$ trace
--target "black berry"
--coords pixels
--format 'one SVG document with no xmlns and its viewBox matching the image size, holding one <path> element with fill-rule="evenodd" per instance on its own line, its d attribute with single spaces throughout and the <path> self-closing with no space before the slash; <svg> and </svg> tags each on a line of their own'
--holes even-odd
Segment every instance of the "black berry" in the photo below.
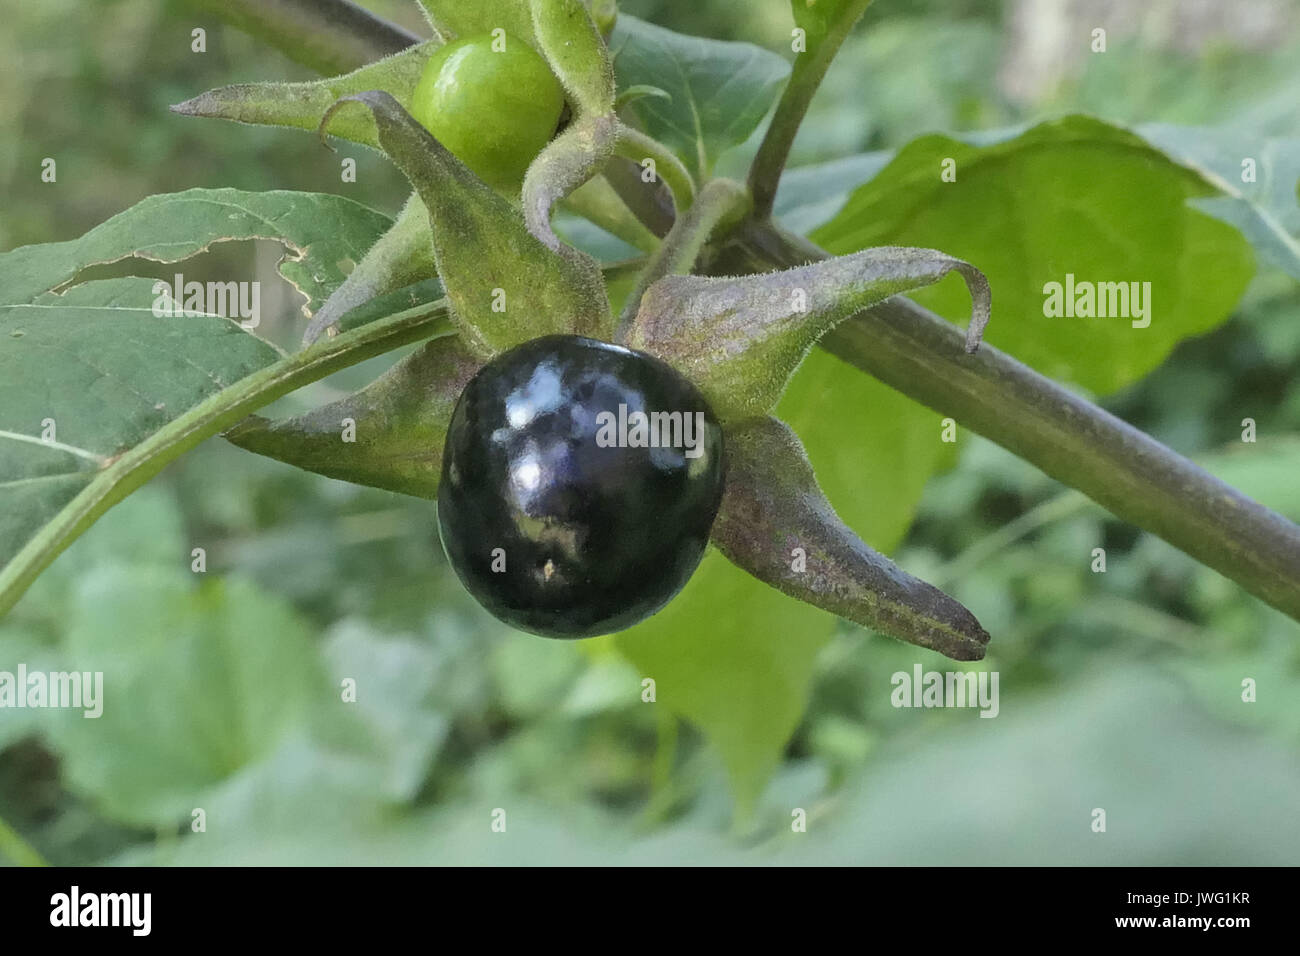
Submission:
<svg viewBox="0 0 1300 956">
<path fill-rule="evenodd" d="M 721 427 L 699 390 L 667 364 L 645 354 L 582 337 L 562 335 L 536 339 L 496 357 L 468 383 L 453 413 L 445 446 L 438 504 L 439 529 L 447 556 L 463 584 L 490 613 L 518 628 L 551 637 L 583 637 L 623 630 L 656 612 L 682 588 L 700 561 L 721 500 L 723 472 Z"/>
</svg>

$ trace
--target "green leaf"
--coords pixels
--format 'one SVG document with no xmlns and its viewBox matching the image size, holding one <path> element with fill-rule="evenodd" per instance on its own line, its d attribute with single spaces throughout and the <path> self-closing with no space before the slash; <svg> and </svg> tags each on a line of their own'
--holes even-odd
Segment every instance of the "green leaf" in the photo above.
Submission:
<svg viewBox="0 0 1300 956">
<path fill-rule="evenodd" d="M 926 136 L 908 145 L 877 177 L 857 190 L 839 215 L 812 235 L 826 249 L 842 253 L 884 244 L 935 245 L 974 264 L 988 276 L 1002 318 L 990 328 L 989 341 L 1048 375 L 1104 394 L 1136 380 L 1157 366 L 1180 340 L 1212 329 L 1227 318 L 1254 271 L 1250 247 L 1237 231 L 1189 205 L 1188 200 L 1215 195 L 1214 187 L 1128 131 L 1085 117 L 1073 116 L 1040 125 L 1009 140 L 978 147 L 940 136 Z M 1044 315 L 1047 283 L 1065 283 L 1068 274 L 1089 283 L 1150 282 L 1150 327 L 1133 328 L 1134 318 L 1063 318 Z M 965 293 L 950 283 L 917 294 L 918 301 L 950 316 L 963 312 Z M 956 161 L 956 182 L 941 180 L 942 162 L 950 157 Z"/>
<path fill-rule="evenodd" d="M 1300 280 L 1300 151 L 1300 138 L 1264 138 L 1238 128 L 1203 128 L 1144 123 L 1137 131 L 1171 156 L 1201 172 L 1224 195 L 1195 201 L 1196 207 L 1236 227 L 1251 241 L 1261 258 Z M 1248 173 L 1254 181 L 1244 181 Z M 1244 166 L 1248 159 L 1254 166 Z"/>
<path fill-rule="evenodd" d="M 509 35 L 523 39 L 531 45 L 536 45 L 529 0 L 424 0 L 419 0 L 436 32 L 446 41 L 458 38 L 490 33 L 500 27 Z"/>
<path fill-rule="evenodd" d="M 341 99 L 321 122 L 324 130 L 340 108 L 354 102 L 367 106 L 377 120 L 382 146 L 412 182 L 430 213 L 438 272 L 449 296 L 458 328 L 466 344 L 483 358 L 542 335 L 557 333 L 598 334 L 610 324 L 609 306 L 598 263 L 581 253 L 560 257 L 530 233 L 516 208 L 480 180 L 386 93 L 373 91 Z"/>
<path fill-rule="evenodd" d="M 615 637 L 616 646 L 640 670 L 640 677 L 656 681 L 656 701 L 652 706 L 664 708 L 700 727 L 720 754 L 728 770 L 741 822 L 747 819 L 806 706 L 816 653 L 827 643 L 836 625 L 833 616 L 809 608 L 762 584 L 711 549 L 681 595 L 650 620 Z"/>
<path fill-rule="evenodd" d="M 875 550 L 888 554 L 894 550 L 906 535 L 926 484 L 932 475 L 955 464 L 957 444 L 943 441 L 943 417 L 822 350 L 814 348 L 796 373 L 775 413 L 793 429 L 803 443 L 818 482 L 842 519 Z"/>
<path fill-rule="evenodd" d="M 21 247 L 0 256 L 0 306 L 27 305 L 44 293 L 62 286 L 90 266 L 136 257 L 168 264 L 199 254 L 218 241 L 262 239 L 282 242 L 290 253 L 280 264 L 280 273 L 308 298 L 306 307 L 324 300 L 344 279 L 348 271 L 392 223 L 388 217 L 346 198 L 331 195 L 287 191 L 249 192 L 233 189 L 192 189 L 178 193 L 150 196 L 72 241 Z"/>
<path fill-rule="evenodd" d="M 322 650 L 337 687 L 349 679 L 355 682 L 356 698 L 345 714 L 362 732 L 362 746 L 353 748 L 359 755 L 378 760 L 381 772 L 369 774 L 373 784 L 375 776 L 386 799 L 404 801 L 414 800 L 428 773 L 436 753 L 446 739 L 451 723 L 435 690 L 440 673 L 438 654 L 426 640 L 375 634 L 367 622 L 349 619 L 334 627 Z"/>
<path fill-rule="evenodd" d="M 775 202 L 774 214 L 785 229 L 801 234 L 806 234 L 829 221 L 842 209 L 854 191 L 885 168 L 894 156 L 893 151 L 878 151 L 785 170 Z"/>
<path fill-rule="evenodd" d="M 242 448 L 333 478 L 430 499 L 436 498 L 447 427 L 460 392 L 482 365 L 455 336 L 443 336 L 426 343 L 359 392 L 291 419 L 273 422 L 253 415 L 228 432 L 223 437 Z"/>
<path fill-rule="evenodd" d="M 622 14 L 610 40 L 619 90 L 650 85 L 664 90 L 670 98 L 644 98 L 628 105 L 627 113 L 641 124 L 645 131 L 671 148 L 703 180 L 708 179 L 719 156 L 728 149 L 746 141 L 763 119 L 789 74 L 790 68 L 783 58 L 752 44 L 718 41 L 677 33 Z"/>
<path fill-rule="evenodd" d="M 171 107 L 171 111 L 185 115 L 225 119 L 244 123 L 316 130 L 325 112 L 342 96 L 373 89 L 384 89 L 407 107 L 430 54 L 442 44 L 430 40 L 345 75 L 304 82 L 267 82 L 232 85 L 211 90 Z M 335 136 L 378 148 L 378 140 L 373 118 L 357 111 L 341 119 L 330 130 Z"/>
<path fill-rule="evenodd" d="M 304 345 L 310 345 L 322 334 L 337 326 L 345 315 L 376 298 L 434 277 L 437 269 L 427 210 L 418 194 L 412 193 L 390 229 L 372 245 L 358 264 L 312 318 L 303 336 Z"/>
<path fill-rule="evenodd" d="M 222 781 L 271 754 L 281 741 L 312 729 L 314 714 L 331 693 L 305 626 L 290 609 L 244 581 L 192 576 L 178 560 L 176 571 L 113 568 L 93 573 L 80 584 L 68 624 L 65 651 L 79 672 L 103 673 L 102 716 L 86 719 L 81 711 L 63 711 L 53 729 L 69 788 L 91 799 L 102 813 L 120 822 L 141 826 L 172 826 L 189 816 Z"/>
<path fill-rule="evenodd" d="M 789 596 L 823 608 L 892 637 L 938 651 L 956 660 L 982 660 L 989 636 L 966 608 L 933 586 L 907 574 L 865 544 L 840 519 L 818 485 L 797 436 L 783 423 L 769 417 L 727 430 L 728 469 L 725 496 L 710 539 L 729 560 Z"/>
<path fill-rule="evenodd" d="M 292 254 L 281 269 L 314 302 L 341 283 L 344 263 L 371 244 L 389 221 L 365 207 L 337 197 L 285 192 L 254 194 L 231 190 L 192 190 L 179 194 L 150 197 L 73 241 L 21 248 L 0 256 L 0 612 L 6 610 L 50 560 L 104 511 L 154 474 L 169 460 L 274 396 L 366 356 L 364 348 L 352 358 L 350 348 L 387 346 L 393 326 L 294 363 L 226 317 L 199 314 L 155 317 L 155 280 L 133 278 L 95 280 L 55 293 L 89 266 L 135 256 L 165 262 L 179 261 L 223 240 L 261 238 L 285 242 Z"/>
<path fill-rule="evenodd" d="M 309 382 L 389 350 L 449 330 L 443 304 L 426 305 L 374 322 L 287 359 L 228 320 L 207 316 L 154 318 L 152 280 L 130 278 L 89 282 L 69 290 L 56 305 L 54 297 L 0 308 L 0 614 L 6 611 L 54 557 L 108 509 L 156 474 L 167 462 L 273 400 Z M 32 264 L 67 264 L 66 249 L 44 256 L 30 246 L 20 260 L 29 286 L 39 272 Z M 53 443 L 42 440 L 46 419 L 54 420 Z M 0 282 L 12 260 L 0 256 Z"/>
<path fill-rule="evenodd" d="M 881 247 L 786 270 L 737 278 L 668 275 L 649 287 L 627 336 L 628 346 L 655 354 L 676 367 L 700 387 L 724 422 L 759 417 L 770 413 L 799 364 L 820 337 L 840 321 L 886 298 L 932 284 L 954 270 L 966 280 L 974 304 L 966 340 L 967 352 L 975 352 L 990 312 L 989 286 L 983 275 L 969 264 L 932 249 Z"/>
<path fill-rule="evenodd" d="M 246 333 L 233 321 L 215 316 L 153 317 L 153 279 L 130 278 L 94 281 L 75 287 L 65 295 L 0 308 L 0 563 L 8 563 L 76 498 L 113 469 L 126 450 L 137 447 L 205 399 L 275 362 L 281 357 L 272 346 Z M 7 584 L 12 568 L 6 568 L 0 580 Z"/>
<path fill-rule="evenodd" d="M 723 756 L 742 819 L 756 801 L 803 713 L 815 658 L 837 626 L 834 615 L 788 597 L 736 567 L 712 548 L 686 589 L 659 615 L 614 639 L 620 651 L 638 665 L 642 676 L 656 677 L 660 691 L 656 704 L 697 725 Z M 941 442 L 940 417 L 823 351 L 814 350 L 797 372 L 777 410 L 803 440 L 821 486 L 844 520 L 877 550 L 888 553 L 903 539 L 930 474 L 953 463 L 956 445 Z M 681 689 L 664 695 L 664 681 Z M 869 414 L 846 414 L 844 409 L 867 409 Z"/>
<path fill-rule="evenodd" d="M 579 116 L 603 116 L 612 112 L 615 98 L 615 80 L 608 47 L 581 0 L 529 0 L 537 44 L 576 107 Z"/>
</svg>

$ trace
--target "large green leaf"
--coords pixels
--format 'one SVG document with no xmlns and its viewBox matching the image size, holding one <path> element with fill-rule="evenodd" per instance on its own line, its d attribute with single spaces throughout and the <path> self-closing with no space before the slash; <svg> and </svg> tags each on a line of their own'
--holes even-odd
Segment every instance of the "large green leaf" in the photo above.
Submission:
<svg viewBox="0 0 1300 956">
<path fill-rule="evenodd" d="M 155 318 L 153 280 L 138 278 L 92 280 L 59 295 L 50 293 L 90 265 L 137 256 L 169 262 L 193 255 L 217 240 L 256 238 L 282 240 L 293 253 L 282 269 L 313 301 L 321 301 L 342 280 L 347 260 L 356 261 L 389 220 L 347 199 L 292 193 L 247 194 L 232 190 L 195 190 L 150 198 L 75 241 L 22 248 L 0 257 L 0 612 L 5 611 L 55 555 L 103 513 L 181 453 L 277 397 L 333 371 L 395 347 L 444 331 L 445 308 L 424 305 L 343 335 L 301 355 L 287 358 L 228 319 L 205 314 Z"/>
<path fill-rule="evenodd" d="M 80 586 L 69 624 L 64 650 L 76 671 L 104 674 L 103 715 L 92 720 L 77 712 L 65 712 L 54 733 L 70 788 L 93 798 L 105 813 L 116 820 L 142 826 L 171 826 L 205 804 L 206 792 L 244 767 L 262 760 L 289 736 L 307 732 L 328 696 L 325 674 L 305 626 L 289 608 L 247 583 L 193 576 L 178 559 L 173 570 L 110 569 L 90 575 Z"/>
<path fill-rule="evenodd" d="M 250 192 L 234 189 L 190 189 L 179 193 L 152 195 L 74 240 L 21 247 L 0 256 L 0 307 L 27 306 L 43 293 L 62 287 L 87 267 L 135 257 L 166 263 L 182 261 L 221 241 L 265 239 L 284 243 L 289 254 L 280 264 L 280 273 L 308 298 L 308 307 L 323 301 L 391 224 L 391 219 L 352 200 L 333 195 L 287 191 Z"/>
<path fill-rule="evenodd" d="M 985 272 L 992 286 L 995 316 L 987 339 L 1046 374 L 1104 393 L 1117 389 L 1152 371 L 1181 339 L 1207 331 L 1226 320 L 1254 271 L 1250 246 L 1236 230 L 1189 205 L 1189 200 L 1214 196 L 1217 190 L 1197 173 L 1179 165 L 1133 133 L 1087 117 L 1073 116 L 1039 125 L 1018 136 L 978 147 L 942 136 L 926 136 L 906 146 L 880 174 L 857 190 L 843 210 L 812 237 L 833 252 L 842 253 L 884 244 L 928 245 L 965 259 Z M 1047 283 L 1066 283 L 1067 274 L 1085 282 L 1150 282 L 1150 325 L 1135 329 L 1130 318 L 1064 318 L 1044 315 Z M 965 313 L 965 291 L 951 282 L 917 294 L 916 299 L 955 319 Z M 956 160 L 956 182 L 945 182 L 940 176 L 944 159 Z"/>
<path fill-rule="evenodd" d="M 687 588 L 661 613 L 615 639 L 619 648 L 646 676 L 657 680 L 659 705 L 697 725 L 721 754 L 729 772 L 741 818 L 751 810 L 802 715 L 807 700 L 814 659 L 837 625 L 835 616 L 788 597 L 735 567 L 712 548 Z M 952 462 L 956 445 L 941 442 L 940 417 L 824 352 L 814 351 L 795 375 L 777 411 L 801 436 L 822 488 L 841 517 L 871 545 L 884 553 L 894 549 L 906 532 L 929 475 Z"/>
<path fill-rule="evenodd" d="M 0 311 L 0 561 L 10 562 L 24 545 L 127 450 L 139 445 L 205 398 L 276 362 L 280 356 L 272 346 L 244 332 L 235 322 L 218 317 L 154 318 L 151 279 L 97 280 L 77 286 L 61 297 L 43 296 L 28 306 L 12 305 Z"/>
<path fill-rule="evenodd" d="M 712 40 L 680 34 L 622 14 L 610 40 L 619 90 L 640 86 L 658 87 L 669 94 L 669 98 L 648 95 L 626 106 L 626 113 L 641 123 L 645 131 L 671 148 L 702 180 L 707 179 L 721 153 L 745 141 L 756 130 L 789 74 L 790 67 L 781 57 L 751 44 Z"/>
<path fill-rule="evenodd" d="M 1237 227 L 1251 241 L 1262 258 L 1300 280 L 1300 138 L 1266 138 L 1235 128 L 1204 128 L 1145 123 L 1137 131 L 1170 155 L 1195 168 L 1222 191 L 1224 195 L 1195 201 L 1195 206 Z M 1253 167 L 1242 165 L 1249 159 Z"/>
</svg>

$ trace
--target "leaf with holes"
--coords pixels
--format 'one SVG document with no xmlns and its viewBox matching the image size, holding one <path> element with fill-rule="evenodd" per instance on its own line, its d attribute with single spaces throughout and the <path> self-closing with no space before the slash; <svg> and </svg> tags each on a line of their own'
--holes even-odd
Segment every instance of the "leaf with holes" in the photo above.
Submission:
<svg viewBox="0 0 1300 956">
<path fill-rule="evenodd" d="M 21 248 L 0 256 L 0 612 L 8 608 L 54 556 L 104 512 L 182 452 L 295 387 L 393 347 L 446 330 L 444 306 L 430 303 L 373 322 L 290 359 L 231 320 L 214 314 L 155 315 L 155 280 L 136 277 L 91 280 L 57 293 L 90 265 L 135 257 L 170 262 L 191 256 L 222 240 L 260 238 L 282 241 L 291 251 L 281 269 L 314 302 L 322 301 L 343 279 L 343 269 L 381 235 L 390 221 L 355 202 L 335 197 L 283 192 L 248 194 L 233 190 L 195 190 L 146 200 L 73 241 Z"/>
<path fill-rule="evenodd" d="M 752 44 L 718 41 L 677 33 L 628 16 L 620 16 L 610 42 L 619 90 L 650 86 L 663 90 L 668 97 L 645 97 L 625 105 L 625 114 L 674 151 L 702 179 L 707 179 L 721 153 L 746 141 L 762 121 L 789 74 L 789 65 L 779 56 Z"/>
</svg>

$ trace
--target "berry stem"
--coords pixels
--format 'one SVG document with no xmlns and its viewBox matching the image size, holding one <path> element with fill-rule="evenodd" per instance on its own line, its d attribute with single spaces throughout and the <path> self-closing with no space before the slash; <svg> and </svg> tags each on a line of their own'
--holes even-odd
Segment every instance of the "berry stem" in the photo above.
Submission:
<svg viewBox="0 0 1300 956">
<path fill-rule="evenodd" d="M 671 192 L 679 216 L 692 205 L 695 193 L 694 179 L 684 164 L 670 151 L 655 139 L 639 131 L 626 126 L 621 126 L 615 148 L 615 155 L 642 164 L 651 159 L 654 163 L 655 176 L 665 184 Z"/>
</svg>

